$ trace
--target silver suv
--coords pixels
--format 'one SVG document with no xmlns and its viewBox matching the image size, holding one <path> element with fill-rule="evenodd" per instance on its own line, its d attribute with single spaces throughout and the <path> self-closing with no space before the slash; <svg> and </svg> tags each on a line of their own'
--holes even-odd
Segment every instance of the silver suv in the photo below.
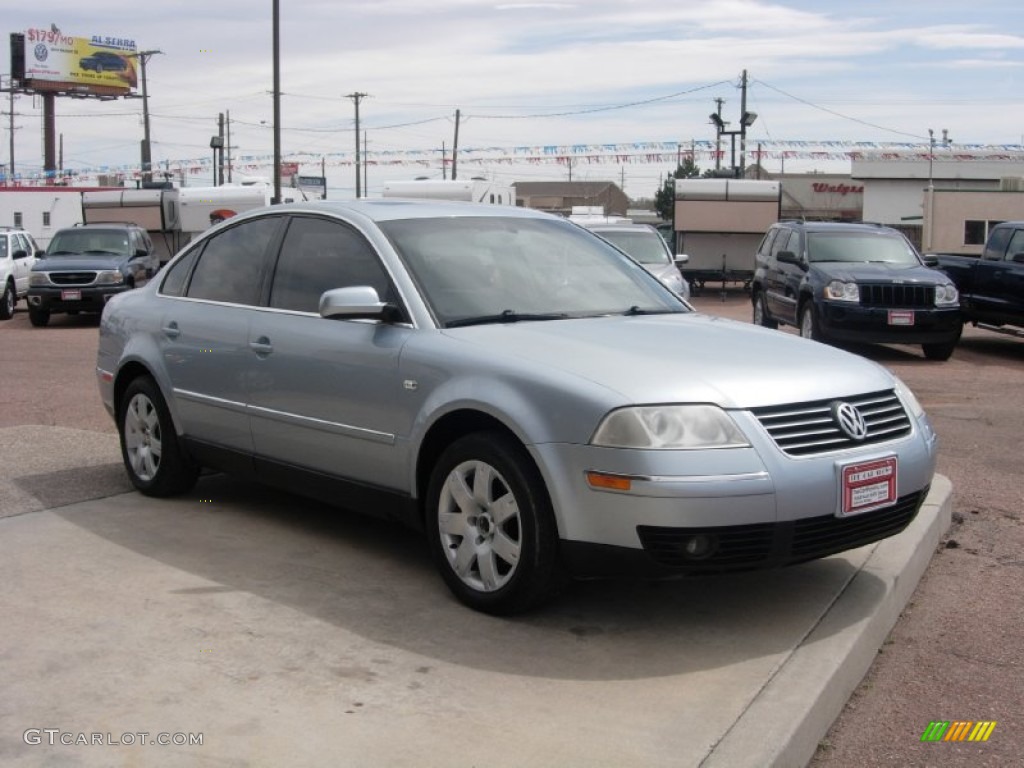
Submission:
<svg viewBox="0 0 1024 768">
<path fill-rule="evenodd" d="M 42 253 L 32 236 L 24 229 L 13 227 L 0 227 L 0 289 L 0 320 L 10 319 L 13 315 L 18 300 L 26 297 L 28 291 L 29 275 L 37 256 Z"/>
<path fill-rule="evenodd" d="M 444 581 L 458 598 L 478 610 L 504 614 L 533 606 L 557 588 L 563 574 L 700 573 L 779 566 L 822 557 L 896 534 L 914 518 L 928 490 L 935 466 L 936 437 L 918 401 L 890 372 L 863 358 L 790 335 L 699 314 L 623 252 L 564 219 L 519 207 L 385 200 L 277 205 L 236 216 L 188 245 L 149 286 L 111 297 L 102 316 L 96 365 L 100 394 L 117 427 L 128 477 L 142 493 L 157 496 L 189 492 L 204 464 L 371 514 L 399 519 L 424 531 Z"/>
</svg>

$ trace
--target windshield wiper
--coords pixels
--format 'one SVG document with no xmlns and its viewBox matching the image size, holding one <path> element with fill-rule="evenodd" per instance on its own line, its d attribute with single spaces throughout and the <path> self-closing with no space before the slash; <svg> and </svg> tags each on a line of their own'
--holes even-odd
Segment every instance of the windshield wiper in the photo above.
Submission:
<svg viewBox="0 0 1024 768">
<path fill-rule="evenodd" d="M 671 314 L 681 312 L 679 310 L 664 308 L 645 309 L 640 307 L 639 305 L 633 305 L 628 309 L 621 313 L 626 316 L 650 315 L 659 314 Z"/>
<path fill-rule="evenodd" d="M 523 321 L 541 321 L 565 319 L 570 316 L 566 313 L 519 313 L 509 308 L 499 314 L 468 317 L 455 319 L 446 323 L 446 327 L 450 328 L 486 324 L 509 323 Z"/>
</svg>

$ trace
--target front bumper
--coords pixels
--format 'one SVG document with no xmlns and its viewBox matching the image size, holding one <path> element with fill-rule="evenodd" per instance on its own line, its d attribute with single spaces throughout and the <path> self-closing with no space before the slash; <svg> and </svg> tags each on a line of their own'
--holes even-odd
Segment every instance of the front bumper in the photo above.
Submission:
<svg viewBox="0 0 1024 768">
<path fill-rule="evenodd" d="M 824 301 L 817 305 L 819 327 L 829 339 L 852 342 L 921 344 L 930 343 L 954 343 L 960 338 L 963 322 L 959 308 L 944 309 L 932 308 L 903 309 L 866 307 L 846 302 Z"/>
<path fill-rule="evenodd" d="M 753 415 L 747 412 L 730 412 L 752 444 L 750 448 L 697 451 L 637 451 L 562 444 L 532 446 L 552 497 L 566 563 L 578 576 L 628 572 L 685 573 L 776 567 L 826 556 L 898 533 L 913 519 L 925 497 L 935 470 L 936 439 L 926 418 L 914 419 L 911 434 L 889 441 L 797 458 L 783 453 Z M 898 463 L 894 502 L 881 508 L 845 516 L 841 515 L 844 468 L 896 456 Z M 594 470 L 638 479 L 628 491 L 597 490 L 588 484 L 585 473 Z"/>
<path fill-rule="evenodd" d="M 34 286 L 29 289 L 27 299 L 29 306 L 54 313 L 62 313 L 74 311 L 100 313 L 111 297 L 131 289 L 126 285 L 104 285 L 102 286 L 68 286 L 64 287 L 50 286 Z"/>
</svg>

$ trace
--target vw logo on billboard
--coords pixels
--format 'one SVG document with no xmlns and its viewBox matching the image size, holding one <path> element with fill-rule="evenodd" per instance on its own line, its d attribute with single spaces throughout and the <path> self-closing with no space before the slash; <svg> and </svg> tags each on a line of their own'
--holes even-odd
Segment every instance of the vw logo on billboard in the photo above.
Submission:
<svg viewBox="0 0 1024 768">
<path fill-rule="evenodd" d="M 867 425 L 862 415 L 856 407 L 846 402 L 837 402 L 832 406 L 833 417 L 840 428 L 851 439 L 858 441 L 865 439 L 868 431 Z"/>
</svg>

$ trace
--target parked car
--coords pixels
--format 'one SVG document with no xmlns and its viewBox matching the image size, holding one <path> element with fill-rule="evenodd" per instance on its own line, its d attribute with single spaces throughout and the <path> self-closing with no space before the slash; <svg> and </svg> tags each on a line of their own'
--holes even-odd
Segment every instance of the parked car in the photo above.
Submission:
<svg viewBox="0 0 1024 768">
<path fill-rule="evenodd" d="M 28 296 L 29 318 L 33 326 L 46 326 L 53 313 L 100 313 L 108 300 L 114 295 L 146 284 L 161 266 L 151 240 L 145 229 L 131 224 L 110 223 L 81 225 L 58 230 L 30 272 Z"/>
<path fill-rule="evenodd" d="M 757 251 L 755 275 L 751 287 L 754 323 L 771 328 L 784 324 L 799 327 L 801 336 L 823 342 L 849 342 L 921 344 L 926 359 L 945 360 L 951 356 L 963 329 L 957 290 L 950 277 L 926 265 L 912 244 L 898 230 L 874 224 L 856 223 L 782 221 L 769 228 Z"/>
<path fill-rule="evenodd" d="M 663 236 L 654 228 L 648 225 L 627 223 L 596 223 L 584 222 L 583 226 L 614 245 L 638 262 L 665 284 L 668 288 L 685 299 L 690 299 L 690 290 L 688 282 L 683 278 L 679 267 L 689 259 L 686 255 L 672 255 Z"/>
<path fill-rule="evenodd" d="M 945 254 L 931 256 L 937 266 L 950 276 L 958 287 L 965 321 L 986 329 L 1018 336 L 1024 336 L 1024 221 L 1006 221 L 993 226 L 980 257 Z"/>
<path fill-rule="evenodd" d="M 87 56 L 80 58 L 79 63 L 80 69 L 100 73 L 107 71 L 121 72 L 127 69 L 128 65 L 124 57 L 112 52 L 102 51 L 98 51 Z"/>
<path fill-rule="evenodd" d="M 279 205 L 235 216 L 187 245 L 149 285 L 111 298 L 102 314 L 96 371 L 102 403 L 117 423 L 127 475 L 142 494 L 165 497 L 192 489 L 201 465 L 228 471 L 358 511 L 396 518 L 424 531 L 444 581 L 459 599 L 482 612 L 508 613 L 529 608 L 555 592 L 565 574 L 698 573 L 781 566 L 829 555 L 898 533 L 913 519 L 927 493 L 935 467 L 936 439 L 926 414 L 908 389 L 881 366 L 844 351 L 697 312 L 621 251 L 564 219 L 528 209 L 458 203 L 379 200 Z"/>
<path fill-rule="evenodd" d="M 29 273 L 41 251 L 32 236 L 23 228 L 0 226 L 0 320 L 10 319 L 13 315 L 18 300 L 26 297 L 28 288 Z"/>
</svg>

